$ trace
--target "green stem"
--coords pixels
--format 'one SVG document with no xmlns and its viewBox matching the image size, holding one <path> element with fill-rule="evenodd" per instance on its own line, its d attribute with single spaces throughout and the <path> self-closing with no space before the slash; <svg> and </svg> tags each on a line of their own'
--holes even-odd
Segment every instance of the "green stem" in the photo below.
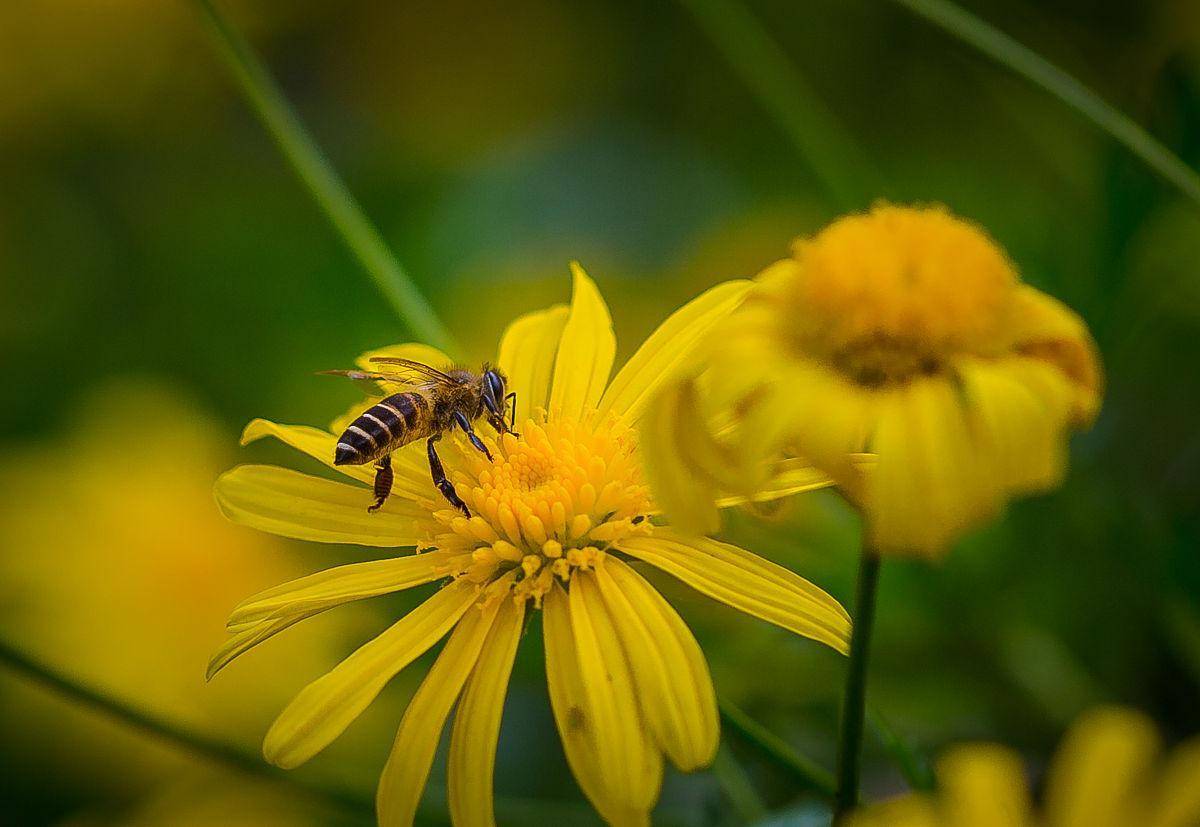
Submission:
<svg viewBox="0 0 1200 827">
<path fill-rule="evenodd" d="M 1191 200 L 1200 203 L 1200 175 L 1134 121 L 1104 100 L 1080 81 L 1014 39 L 949 0 L 890 0 L 934 24 L 1053 95 L 1119 142 Z"/>
<path fill-rule="evenodd" d="M 255 754 L 228 743 L 186 730 L 145 710 L 129 705 L 84 685 L 45 665 L 8 643 L 0 640 L 0 664 L 40 684 L 70 700 L 91 708 L 143 732 L 184 749 L 201 757 L 217 761 L 244 772 L 287 784 L 312 796 L 335 804 L 349 811 L 362 815 L 374 813 L 374 803 L 371 797 L 305 780 L 265 763 Z"/>
<path fill-rule="evenodd" d="M 870 642 L 873 629 L 880 564 L 880 557 L 865 544 L 861 556 L 856 598 L 854 624 L 842 712 L 837 764 L 837 789 L 834 812 L 835 822 L 857 805 L 859 798 L 860 768 L 864 725 L 867 673 Z"/>
<path fill-rule="evenodd" d="M 878 194 L 875 186 L 882 178 L 849 131 L 828 108 L 796 68 L 791 58 L 747 8 L 732 0 L 681 0 L 705 33 L 757 99 L 784 131 L 819 181 L 841 209 L 848 211 L 865 209 Z"/>
<path fill-rule="evenodd" d="M 867 713 L 868 721 L 879 743 L 892 757 L 906 781 L 912 789 L 924 792 L 932 791 L 935 782 L 928 760 L 921 754 L 884 719 L 877 709 L 868 706 Z"/>
<path fill-rule="evenodd" d="M 833 798 L 835 790 L 833 775 L 811 760 L 797 753 L 784 741 L 766 727 L 751 717 L 730 700 L 718 695 L 718 701 L 721 718 L 729 727 L 775 764 L 786 771 L 806 787 L 829 799 Z"/>
<path fill-rule="evenodd" d="M 727 745 L 722 743 L 717 752 L 712 767 L 713 774 L 732 806 L 739 824 L 754 824 L 764 819 L 768 814 L 767 808 L 755 789 L 746 771 L 738 762 Z"/>
<path fill-rule="evenodd" d="M 408 275 L 388 249 L 380 235 L 321 152 L 276 84 L 245 38 L 224 18 L 210 0 L 194 0 L 214 38 L 220 54 L 248 102 L 286 159 L 337 232 L 415 337 L 456 356 L 457 347 L 451 335 Z"/>
</svg>

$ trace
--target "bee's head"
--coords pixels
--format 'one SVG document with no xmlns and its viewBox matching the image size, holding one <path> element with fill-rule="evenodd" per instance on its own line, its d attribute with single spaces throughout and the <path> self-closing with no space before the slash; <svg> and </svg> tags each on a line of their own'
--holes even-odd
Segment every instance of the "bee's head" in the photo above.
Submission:
<svg viewBox="0 0 1200 827">
<path fill-rule="evenodd" d="M 511 431 L 504 414 L 506 391 L 506 379 L 503 373 L 496 368 L 485 365 L 481 379 L 483 403 L 487 411 L 489 421 L 500 434 Z"/>
</svg>

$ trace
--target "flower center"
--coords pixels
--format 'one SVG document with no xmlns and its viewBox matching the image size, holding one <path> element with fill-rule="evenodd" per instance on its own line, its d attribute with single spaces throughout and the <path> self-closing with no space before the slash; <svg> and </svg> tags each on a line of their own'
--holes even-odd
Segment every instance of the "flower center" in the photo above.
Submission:
<svg viewBox="0 0 1200 827">
<path fill-rule="evenodd" d="M 483 585 L 510 573 L 514 598 L 540 601 L 556 578 L 567 583 L 575 570 L 588 569 L 602 560 L 608 547 L 628 535 L 651 531 L 646 516 L 652 507 L 636 456 L 636 434 L 626 425 L 609 419 L 594 425 L 571 420 L 539 423 L 529 419 L 519 428 L 521 439 L 506 434 L 494 444 L 492 462 L 465 446 L 458 449 L 451 479 L 473 515 L 468 519 L 450 508 L 436 511 L 430 544 L 444 550 L 459 551 L 449 562 L 448 573 Z"/>
<path fill-rule="evenodd" d="M 880 204 L 867 213 L 840 218 L 813 237 L 796 242 L 793 259 L 779 283 L 784 303 L 780 320 L 788 336 L 804 354 L 819 357 L 859 384 L 875 387 L 938 371 L 947 358 L 957 354 L 995 355 L 1003 349 L 1003 331 L 1019 276 L 1002 250 L 982 229 L 939 208 L 908 208 Z"/>
</svg>

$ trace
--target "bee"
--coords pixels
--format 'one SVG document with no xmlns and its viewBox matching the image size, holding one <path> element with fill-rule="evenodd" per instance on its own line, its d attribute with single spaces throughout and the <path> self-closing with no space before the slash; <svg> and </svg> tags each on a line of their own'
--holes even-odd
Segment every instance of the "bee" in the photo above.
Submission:
<svg viewBox="0 0 1200 827">
<path fill-rule="evenodd" d="M 506 391 L 506 377 L 497 369 L 484 364 L 480 373 L 456 367 L 443 371 L 416 361 L 390 357 L 371 357 L 371 362 L 394 367 L 381 368 L 381 372 L 349 370 L 331 370 L 323 373 L 348 377 L 352 379 L 413 385 L 412 389 L 386 396 L 355 419 L 337 439 L 334 465 L 361 465 L 375 461 L 374 500 L 367 510 L 374 513 L 382 506 L 390 494 L 394 478 L 391 463 L 391 452 L 424 438 L 433 483 L 449 503 L 469 518 L 472 514 L 447 477 L 435 446 L 443 434 L 456 426 L 464 432 L 471 444 L 491 461 L 491 453 L 474 431 L 473 422 L 484 416 L 498 434 L 515 433 L 516 393 Z M 504 410 L 512 403 L 511 421 L 505 421 Z"/>
</svg>

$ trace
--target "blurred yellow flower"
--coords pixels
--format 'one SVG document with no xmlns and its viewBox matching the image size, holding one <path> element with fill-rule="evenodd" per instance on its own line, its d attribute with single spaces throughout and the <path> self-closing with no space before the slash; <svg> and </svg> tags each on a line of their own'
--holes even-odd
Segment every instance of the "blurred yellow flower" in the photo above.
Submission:
<svg viewBox="0 0 1200 827">
<path fill-rule="evenodd" d="M 394 454 L 395 496 L 377 513 L 369 514 L 370 490 L 262 465 L 237 467 L 217 481 L 217 498 L 227 516 L 248 526 L 303 539 L 384 547 L 416 546 L 422 553 L 343 566 L 265 591 L 237 607 L 228 624 L 234 635 L 213 661 L 213 670 L 299 620 L 343 603 L 449 578 L 432 597 L 303 691 L 281 715 L 265 737 L 264 753 L 271 762 L 290 768 L 309 759 L 339 735 L 393 676 L 449 633 L 449 640 L 408 707 L 381 779 L 377 802 L 382 825 L 411 824 L 446 718 L 458 699 L 450 746 L 448 790 L 451 814 L 458 825 L 491 824 L 493 764 L 507 683 L 527 610 L 543 608 L 546 669 L 553 711 L 571 770 L 596 809 L 613 824 L 646 824 L 659 792 L 664 755 L 684 771 L 710 763 L 718 743 L 718 719 L 711 677 L 696 640 L 668 602 L 628 563 L 640 560 L 737 609 L 846 652 L 850 621 L 840 605 L 815 585 L 740 548 L 650 524 L 656 509 L 642 480 L 635 426 L 649 397 L 701 336 L 740 302 L 749 284 L 735 281 L 710 290 L 668 318 L 609 382 L 616 347 L 608 309 L 592 281 L 575 266 L 573 302 L 517 318 L 503 334 L 497 361 L 528 417 L 513 435 L 489 441 L 494 463 L 462 443 L 449 445 L 443 458 L 472 518 L 448 507 L 431 482 L 422 444 Z M 336 437 L 328 431 L 256 421 L 247 428 L 246 441 L 271 434 L 332 467 Z M 773 486 L 774 497 L 828 483 L 806 468 L 787 468 Z M 422 345 L 400 345 L 383 352 L 442 366 L 448 358 Z M 336 466 L 359 484 L 372 480 L 369 466 Z"/>
<path fill-rule="evenodd" d="M 868 213 L 842 217 L 811 238 L 796 241 L 792 256 L 763 270 L 746 302 L 713 332 L 690 377 L 666 387 L 644 421 L 642 437 L 654 495 L 676 523 L 707 532 L 715 528 L 716 512 L 711 506 L 716 489 L 752 490 L 761 483 L 765 459 L 790 450 L 831 475 L 866 515 L 868 542 L 880 553 L 936 555 L 965 530 L 994 515 L 1012 495 L 1054 487 L 1064 473 L 1066 434 L 1091 422 L 1099 408 L 1102 378 L 1095 347 L 1082 320 L 1059 302 L 1022 283 L 1010 260 L 984 230 L 937 207 L 902 207 L 879 204 Z"/>
<path fill-rule="evenodd" d="M 1159 764 L 1159 743 L 1152 722 L 1138 712 L 1114 708 L 1102 708 L 1086 714 L 1069 732 L 1049 770 L 1043 806 L 1038 810 L 1033 806 L 1019 756 L 1004 747 L 983 744 L 958 747 L 938 763 L 939 792 L 935 797 L 912 796 L 864 809 L 847 819 L 846 827 L 1193 827 L 1200 822 L 1200 738 L 1178 746 Z"/>
<path fill-rule="evenodd" d="M 245 664 L 217 691 L 205 686 L 201 665 L 218 641 L 222 616 L 245 592 L 302 573 L 278 539 L 241 532 L 223 520 L 211 502 L 211 479 L 229 460 L 219 425 L 173 391 L 148 381 L 122 380 L 74 399 L 60 409 L 70 425 L 45 444 L 6 452 L 0 470 L 0 620 L 6 639 L 83 683 L 181 725 L 236 742 L 241 734 L 257 728 L 289 693 L 285 664 L 318 669 L 333 661 L 336 643 L 347 630 L 349 617 L 315 630 L 307 642 L 289 641 L 258 662 Z M 0 738 L 22 760 L 10 772 L 96 786 L 110 796 L 126 799 L 206 767 L 204 762 L 62 701 L 39 686 L 0 677 Z"/>
</svg>

